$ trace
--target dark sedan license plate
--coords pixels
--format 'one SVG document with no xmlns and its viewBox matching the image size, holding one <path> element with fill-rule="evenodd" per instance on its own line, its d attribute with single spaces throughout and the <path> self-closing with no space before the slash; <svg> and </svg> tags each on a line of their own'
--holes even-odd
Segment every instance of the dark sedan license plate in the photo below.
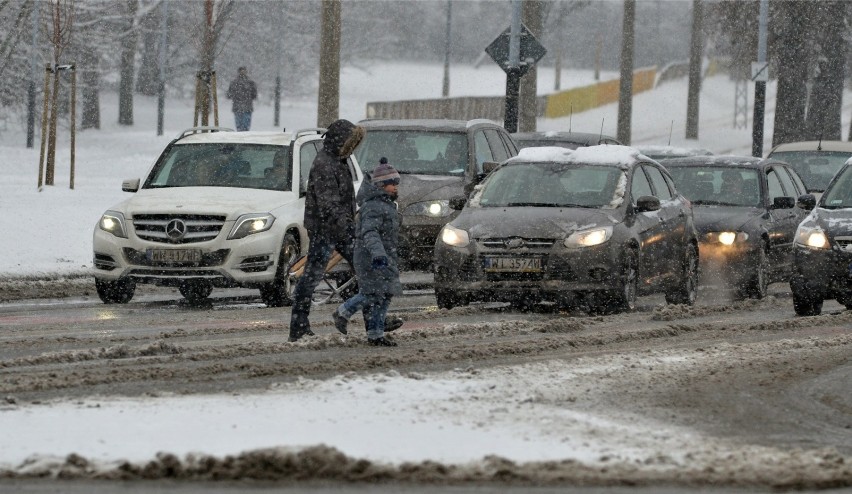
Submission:
<svg viewBox="0 0 852 494">
<path fill-rule="evenodd" d="M 202 255 L 200 249 L 148 249 L 148 258 L 154 262 L 173 263 L 196 262 L 201 261 Z"/>
<path fill-rule="evenodd" d="M 494 272 L 540 272 L 542 269 L 542 259 L 537 257 L 488 257 L 483 259 L 483 267 L 485 271 Z"/>
</svg>

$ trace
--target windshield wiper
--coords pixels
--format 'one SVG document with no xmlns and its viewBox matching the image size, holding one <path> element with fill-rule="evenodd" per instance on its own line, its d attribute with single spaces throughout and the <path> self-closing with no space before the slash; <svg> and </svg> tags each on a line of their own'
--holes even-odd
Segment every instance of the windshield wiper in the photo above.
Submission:
<svg viewBox="0 0 852 494">
<path fill-rule="evenodd" d="M 529 202 L 511 202 L 507 204 L 507 207 L 559 207 L 563 205 L 553 203 Z"/>
</svg>

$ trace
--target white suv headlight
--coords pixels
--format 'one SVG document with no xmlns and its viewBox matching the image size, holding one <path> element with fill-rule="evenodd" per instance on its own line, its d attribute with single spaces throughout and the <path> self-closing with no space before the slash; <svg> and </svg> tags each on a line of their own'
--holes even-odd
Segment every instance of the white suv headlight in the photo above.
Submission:
<svg viewBox="0 0 852 494">
<path fill-rule="evenodd" d="M 449 200 L 433 200 L 429 201 L 424 201 L 410 204 L 404 211 L 404 214 L 413 215 L 435 217 L 445 217 L 451 214 L 452 211 L 449 207 Z"/>
<path fill-rule="evenodd" d="M 127 238 L 127 232 L 125 219 L 122 213 L 115 211 L 106 211 L 102 216 L 98 224 L 100 229 L 110 233 L 119 238 Z"/>
<path fill-rule="evenodd" d="M 599 245 L 607 241 L 611 238 L 613 230 L 612 226 L 597 228 L 574 232 L 567 237 L 564 241 L 564 245 L 567 247 L 587 247 Z"/>
<path fill-rule="evenodd" d="M 269 230 L 274 222 L 275 218 L 271 213 L 254 213 L 241 215 L 236 221 L 231 231 L 228 236 L 228 240 L 236 239 L 240 239 L 252 234 L 258 233 Z"/>
<path fill-rule="evenodd" d="M 820 227 L 808 227 L 800 225 L 796 232 L 795 239 L 795 243 L 801 246 L 817 249 L 827 249 L 831 247 L 827 237 Z"/>
<path fill-rule="evenodd" d="M 457 247 L 465 247 L 470 243 L 468 232 L 464 230 L 454 227 L 448 224 L 443 227 L 440 237 L 445 244 Z"/>
</svg>

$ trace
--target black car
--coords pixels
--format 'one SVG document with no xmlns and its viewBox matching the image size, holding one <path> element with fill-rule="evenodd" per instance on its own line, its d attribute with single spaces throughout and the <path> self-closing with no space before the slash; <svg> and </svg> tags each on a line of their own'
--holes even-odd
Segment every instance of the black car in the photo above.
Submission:
<svg viewBox="0 0 852 494">
<path fill-rule="evenodd" d="M 514 133 L 510 135 L 517 144 L 519 149 L 530 147 L 556 146 L 570 149 L 605 144 L 609 144 L 620 145 L 621 143 L 613 137 L 598 133 L 573 132 L 551 131 L 544 131 L 540 132 L 532 132 Z"/>
<path fill-rule="evenodd" d="M 799 199 L 800 207 L 811 211 L 796 231 L 793 274 L 790 280 L 795 312 L 799 315 L 820 315 L 824 299 L 834 299 L 852 311 L 852 160 L 848 160 L 830 183 L 817 204 L 814 195 L 808 194 Z"/>
<path fill-rule="evenodd" d="M 844 141 L 825 141 L 819 140 L 784 143 L 774 147 L 766 157 L 790 163 L 799 174 L 805 184 L 808 191 L 818 197 L 824 190 L 834 175 L 852 155 L 852 142 Z"/>
<path fill-rule="evenodd" d="M 692 202 L 695 222 L 700 238 L 702 279 L 717 279 L 736 288 L 738 296 L 761 299 L 766 295 L 768 283 L 788 280 L 791 270 L 794 234 L 797 226 L 807 213 L 796 205 L 796 198 L 805 192 L 804 184 L 789 164 L 747 156 L 696 156 L 661 161 L 671 174 L 680 192 Z"/>
<path fill-rule="evenodd" d="M 551 301 L 568 308 L 584 307 L 593 312 L 611 312 L 634 309 L 637 294 L 664 292 L 668 303 L 694 304 L 696 293 L 698 266 L 698 244 L 689 204 L 677 191 L 667 171 L 658 164 L 642 158 L 634 148 L 612 145 L 584 147 L 573 151 L 556 147 L 526 148 L 495 170 L 467 202 L 463 196 L 454 199 L 450 206 L 463 209 L 460 215 L 444 227 L 435 244 L 434 283 L 437 302 L 441 309 L 476 301 L 503 301 L 525 308 L 539 301 Z"/>
<path fill-rule="evenodd" d="M 413 120 L 365 120 L 358 123 L 367 130 L 364 140 L 354 153 L 364 173 L 370 173 L 382 157 L 386 157 L 402 176 L 399 188 L 399 210 L 401 214 L 400 243 L 400 257 L 415 267 L 427 266 L 431 260 L 435 240 L 441 228 L 458 214 L 448 206 L 450 198 L 467 193 L 491 170 L 501 162 L 517 154 L 517 148 L 506 130 L 492 121 L 481 119 L 470 121 L 417 119 Z"/>
</svg>

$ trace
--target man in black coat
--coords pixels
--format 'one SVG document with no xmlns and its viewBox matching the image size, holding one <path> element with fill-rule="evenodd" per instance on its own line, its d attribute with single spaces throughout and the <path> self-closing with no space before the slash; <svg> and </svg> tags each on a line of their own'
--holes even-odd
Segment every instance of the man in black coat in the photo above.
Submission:
<svg viewBox="0 0 852 494">
<path fill-rule="evenodd" d="M 236 131 L 249 131 L 251 124 L 251 118 L 253 110 L 253 100 L 257 99 L 257 91 L 255 82 L 248 78 L 246 66 L 238 68 L 238 76 L 231 83 L 227 92 L 227 97 L 233 101 L 232 108 L 235 118 Z"/>
<path fill-rule="evenodd" d="M 324 136 L 323 147 L 314 159 L 307 183 L 305 202 L 304 224 L 309 236 L 309 248 L 305 268 L 293 291 L 293 302 L 289 332 L 289 341 L 296 341 L 304 336 L 314 334 L 310 329 L 308 317 L 312 303 L 313 291 L 323 278 L 325 267 L 335 249 L 352 265 L 356 206 L 353 179 L 347 159 L 365 136 L 365 129 L 341 118 L 329 125 Z"/>
</svg>

